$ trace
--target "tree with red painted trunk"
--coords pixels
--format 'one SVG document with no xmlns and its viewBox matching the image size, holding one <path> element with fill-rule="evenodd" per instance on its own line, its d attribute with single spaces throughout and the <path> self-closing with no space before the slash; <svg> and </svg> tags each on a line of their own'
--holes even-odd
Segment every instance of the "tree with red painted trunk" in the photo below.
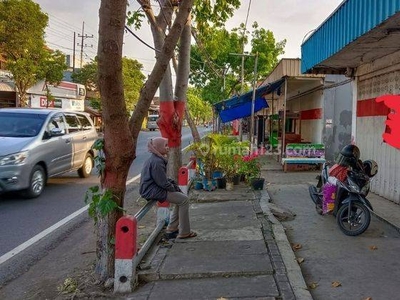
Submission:
<svg viewBox="0 0 400 300">
<path fill-rule="evenodd" d="M 168 172 L 170 177 L 177 179 L 178 170 L 182 163 L 181 154 L 181 146 L 180 142 L 181 136 L 182 119 L 186 116 L 192 131 L 193 136 L 195 140 L 200 139 L 197 130 L 188 113 L 186 108 L 188 83 L 190 68 L 190 56 L 191 46 L 192 24 L 190 17 L 185 24 L 180 39 L 177 58 L 174 62 L 174 68 L 176 75 L 175 90 L 173 90 L 172 71 L 169 64 L 159 87 L 160 113 L 159 125 L 162 136 L 169 139 L 170 152 L 169 157 L 169 168 Z M 194 5 L 192 17 L 194 17 L 197 31 L 201 33 L 206 32 L 210 21 L 218 26 L 222 26 L 229 17 L 233 15 L 234 10 L 240 6 L 240 0 L 217 0 L 213 2 L 196 0 Z M 149 0 L 138 0 L 150 24 L 156 51 L 156 59 L 160 54 L 159 50 L 164 43 L 166 30 L 169 29 L 170 25 L 175 13 L 183 3 L 182 1 L 168 1 L 164 0 L 160 1 L 160 12 L 158 16 L 155 16 Z M 131 23 L 137 23 L 139 13 L 131 13 Z"/>
<path fill-rule="evenodd" d="M 126 184 L 129 168 L 135 157 L 137 140 L 143 122 L 155 93 L 159 89 L 161 105 L 159 124 L 162 136 L 167 137 L 171 146 L 170 169 L 170 176 L 176 177 L 181 158 L 180 146 L 182 119 L 185 113 L 186 96 L 190 66 L 190 35 L 191 31 L 190 12 L 194 9 L 198 26 L 203 26 L 213 18 L 220 24 L 228 19 L 240 4 L 240 0 L 215 0 L 212 5 L 209 1 L 193 0 L 159 0 L 160 12 L 158 16 L 154 16 L 150 0 L 137 0 L 151 27 L 156 53 L 156 63 L 141 91 L 137 105 L 130 119 L 125 106 L 122 79 L 122 68 L 121 63 L 125 18 L 127 14 L 127 0 L 102 0 L 100 10 L 98 58 L 99 73 L 98 84 L 101 96 L 102 112 L 104 124 L 104 141 L 105 167 L 101 177 L 102 195 L 106 195 L 111 198 L 111 210 L 98 219 L 97 258 L 97 270 L 102 281 L 114 276 L 114 254 L 113 243 L 116 222 L 122 215 L 122 211 L 118 207 L 123 208 Z M 179 52 L 176 68 L 176 77 L 175 92 L 173 92 L 170 62 L 180 37 Z M 135 25 L 140 24 L 139 12 L 128 14 Z"/>
<path fill-rule="evenodd" d="M 104 145 L 105 165 L 101 180 L 103 195 L 108 195 L 118 207 L 123 207 L 126 188 L 126 184 L 129 168 L 135 157 L 137 140 L 141 127 L 151 102 L 168 66 L 183 28 L 186 23 L 193 4 L 193 0 L 183 1 L 174 22 L 160 47 L 160 51 L 155 66 L 141 92 L 139 100 L 133 115 L 129 121 L 124 97 L 122 75 L 122 48 L 127 4 L 126 0 L 102 0 L 100 10 L 98 57 L 99 74 L 98 81 L 101 96 L 102 112 L 104 127 Z M 103 281 L 114 276 L 114 250 L 113 244 L 116 222 L 123 214 L 122 210 L 113 208 L 110 212 L 98 219 L 97 238 L 97 272 Z"/>
</svg>

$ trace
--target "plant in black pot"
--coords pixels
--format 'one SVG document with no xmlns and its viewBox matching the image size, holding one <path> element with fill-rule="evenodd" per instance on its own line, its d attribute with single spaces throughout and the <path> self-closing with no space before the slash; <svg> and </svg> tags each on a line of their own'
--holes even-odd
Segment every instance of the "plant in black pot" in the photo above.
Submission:
<svg viewBox="0 0 400 300">
<path fill-rule="evenodd" d="M 203 189 L 210 191 L 214 191 L 216 187 L 216 183 L 213 177 L 213 173 L 217 168 L 215 153 L 214 147 L 215 147 L 213 139 L 207 136 L 201 142 L 197 142 L 192 144 L 188 147 L 187 151 L 192 151 L 196 157 L 199 174 L 202 176 Z"/>
<path fill-rule="evenodd" d="M 233 189 L 233 183 L 234 177 L 237 173 L 237 171 L 235 165 L 235 161 L 232 155 L 226 154 L 224 155 L 220 155 L 219 158 L 219 163 L 224 174 L 224 178 L 226 179 L 225 187 L 228 191 Z"/>
<path fill-rule="evenodd" d="M 257 153 L 254 153 L 243 157 L 243 169 L 246 175 L 249 185 L 255 190 L 262 190 L 264 187 L 265 178 L 261 178 L 261 164 L 260 159 Z"/>
</svg>

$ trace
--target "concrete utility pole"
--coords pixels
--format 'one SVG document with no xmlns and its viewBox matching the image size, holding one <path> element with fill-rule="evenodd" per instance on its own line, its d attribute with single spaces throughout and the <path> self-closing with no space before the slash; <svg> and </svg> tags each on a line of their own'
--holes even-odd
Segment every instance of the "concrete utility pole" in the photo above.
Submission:
<svg viewBox="0 0 400 300">
<path fill-rule="evenodd" d="M 228 53 L 231 55 L 237 56 L 241 56 L 242 61 L 241 64 L 241 90 L 240 95 L 241 97 L 244 93 L 244 60 L 245 56 L 250 56 L 250 55 L 243 53 Z M 239 140 L 241 141 L 243 140 L 242 135 L 242 119 L 240 119 L 239 128 Z"/>
<path fill-rule="evenodd" d="M 258 55 L 258 51 L 255 56 L 255 64 L 254 71 L 253 88 L 252 98 L 251 113 L 250 136 L 251 148 L 252 148 L 254 144 L 254 123 L 255 97 L 256 92 L 257 74 Z"/>
<path fill-rule="evenodd" d="M 241 73 L 241 97 L 244 93 L 244 58 L 247 57 L 252 57 L 256 56 L 256 60 L 255 71 L 256 72 L 258 56 L 258 52 L 256 55 L 244 53 L 241 54 L 237 53 L 228 53 L 231 55 L 241 56 L 242 60 Z M 239 130 L 239 138 L 241 142 L 243 140 L 242 135 L 242 119 L 240 119 Z M 250 137 L 250 142 L 252 142 L 251 135 L 249 135 Z M 256 78 L 256 73 L 254 75 Z M 255 92 L 254 90 L 253 93 Z"/>
<path fill-rule="evenodd" d="M 75 57 L 76 52 L 75 54 L 76 50 L 76 32 L 74 32 L 73 45 L 73 73 L 75 73 L 75 62 L 76 56 Z"/>
<path fill-rule="evenodd" d="M 84 44 L 84 40 L 88 38 L 93 38 L 93 35 L 88 36 L 87 34 L 84 34 L 84 23 L 83 21 L 82 29 L 82 33 L 80 36 L 78 33 L 78 37 L 82 38 L 81 39 L 81 43 L 79 44 L 80 43 L 76 44 L 81 47 L 80 56 L 80 68 L 82 68 L 83 64 L 83 48 L 86 47 L 93 47 L 93 45 L 90 45 Z"/>
<path fill-rule="evenodd" d="M 244 56 L 244 47 L 242 52 L 241 59 L 242 57 L 241 67 L 241 95 L 245 94 L 244 93 Z M 239 140 L 242 141 L 243 139 L 243 128 L 242 119 L 240 119 L 239 128 Z"/>
</svg>

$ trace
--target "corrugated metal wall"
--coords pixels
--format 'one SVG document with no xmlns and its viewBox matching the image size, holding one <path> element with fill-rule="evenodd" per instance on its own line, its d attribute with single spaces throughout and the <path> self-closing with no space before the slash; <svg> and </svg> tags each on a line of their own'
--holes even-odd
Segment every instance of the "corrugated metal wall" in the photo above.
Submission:
<svg viewBox="0 0 400 300">
<path fill-rule="evenodd" d="M 301 60 L 297 58 L 295 59 L 283 58 L 278 64 L 275 68 L 268 76 L 263 83 L 264 84 L 271 83 L 280 79 L 285 76 L 294 77 L 298 76 L 307 77 L 324 77 L 324 75 L 306 74 L 301 74 Z"/>
<path fill-rule="evenodd" d="M 327 89 L 324 90 L 324 101 L 323 105 L 324 109 L 323 125 L 323 136 L 322 140 L 325 145 L 325 156 L 328 161 L 334 161 L 341 149 L 346 145 L 351 143 L 352 111 L 352 102 L 353 96 L 351 83 L 346 83 L 346 84 Z M 346 82 L 347 78 L 342 75 L 327 75 L 325 79 L 325 85 L 331 86 L 330 85 Z"/>
<path fill-rule="evenodd" d="M 357 117 L 356 138 L 356 144 L 360 147 L 362 159 L 373 159 L 379 164 L 379 172 L 372 182 L 372 192 L 376 193 L 396 203 L 400 203 L 400 150 L 393 147 L 383 142 L 382 135 L 385 130 L 385 126 L 386 116 L 366 116 L 362 117 Z M 358 101 L 362 101 L 366 99 L 372 99 L 385 94 L 400 94 L 400 70 L 377 76 L 358 82 Z"/>
<path fill-rule="evenodd" d="M 302 56 L 302 62 L 301 71 L 304 73 L 319 63 L 332 56 L 344 47 L 388 18 L 400 10 L 400 0 L 347 0 L 342 3 L 331 15 L 304 43 L 301 47 Z M 330 36 L 329 40 L 325 39 Z M 322 43 L 325 46 L 321 47 Z M 327 43 L 324 41 L 330 41 Z"/>
</svg>

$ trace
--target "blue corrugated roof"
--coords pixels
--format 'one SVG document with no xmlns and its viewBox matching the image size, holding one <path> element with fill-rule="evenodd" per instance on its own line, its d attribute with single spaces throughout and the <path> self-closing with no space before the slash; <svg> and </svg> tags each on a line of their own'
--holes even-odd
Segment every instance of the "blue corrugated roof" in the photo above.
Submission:
<svg viewBox="0 0 400 300">
<path fill-rule="evenodd" d="M 315 66 L 333 55 L 349 44 L 387 19 L 396 13 L 400 11 L 400 0 L 348 0 L 342 2 L 340 5 L 324 23 L 319 26 L 316 30 L 301 46 L 302 58 L 301 72 L 305 73 Z"/>
</svg>

